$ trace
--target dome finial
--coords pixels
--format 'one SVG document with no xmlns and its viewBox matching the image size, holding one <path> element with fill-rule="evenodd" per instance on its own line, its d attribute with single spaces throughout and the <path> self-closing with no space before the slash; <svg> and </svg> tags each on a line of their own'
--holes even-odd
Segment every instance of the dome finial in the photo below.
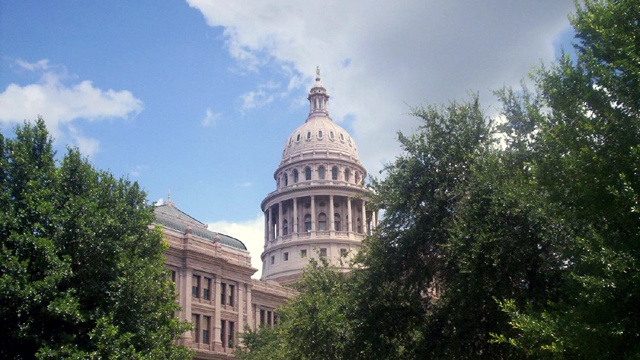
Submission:
<svg viewBox="0 0 640 360">
<path fill-rule="evenodd" d="M 319 64 L 316 68 L 316 74 L 315 83 L 311 89 L 307 98 L 310 102 L 310 110 L 309 117 L 307 121 L 313 116 L 317 115 L 328 116 L 327 102 L 329 98 L 329 95 L 327 95 L 326 90 L 323 86 L 320 81 L 320 67 Z"/>
</svg>

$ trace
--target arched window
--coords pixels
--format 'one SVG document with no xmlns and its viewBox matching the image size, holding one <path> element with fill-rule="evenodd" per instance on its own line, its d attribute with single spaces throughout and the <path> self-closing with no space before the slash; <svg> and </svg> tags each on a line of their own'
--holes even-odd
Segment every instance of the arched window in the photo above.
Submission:
<svg viewBox="0 0 640 360">
<path fill-rule="evenodd" d="M 324 213 L 320 213 L 318 216 L 318 229 L 319 231 L 323 231 L 327 230 L 327 218 L 325 214 Z"/>
<path fill-rule="evenodd" d="M 332 180 L 337 180 L 338 178 L 338 167 L 336 166 L 335 165 L 332 169 Z"/>
<path fill-rule="evenodd" d="M 351 173 L 349 169 L 345 169 L 344 176 L 346 182 L 349 182 L 350 181 L 350 177 Z"/>
<path fill-rule="evenodd" d="M 293 171 L 293 179 L 294 183 L 297 183 L 298 181 L 298 171 L 299 170 L 295 169 Z"/>
<path fill-rule="evenodd" d="M 296 141 L 299 142 L 300 140 L 300 136 L 301 138 L 300 134 L 297 134 Z"/>
<path fill-rule="evenodd" d="M 319 130 L 318 133 L 318 138 L 321 139 L 322 139 L 323 135 L 323 131 L 321 130 Z"/>
<path fill-rule="evenodd" d="M 305 229 L 306 232 L 310 232 L 311 230 L 311 216 L 310 214 L 306 214 L 304 217 L 304 221 Z"/>
<path fill-rule="evenodd" d="M 341 225 L 340 218 L 340 214 L 336 213 L 334 215 L 334 230 L 337 231 L 341 231 Z"/>
<path fill-rule="evenodd" d="M 326 175 L 326 171 L 323 165 L 318 168 L 318 173 L 319 179 L 320 179 L 324 180 Z"/>
<path fill-rule="evenodd" d="M 310 167 L 306 167 L 305 170 L 305 180 L 310 181 L 308 180 L 312 180 L 311 179 L 312 174 L 311 169 Z"/>
<path fill-rule="evenodd" d="M 283 236 L 289 235 L 288 234 L 288 222 L 285 218 L 285 220 L 283 220 Z"/>
<path fill-rule="evenodd" d="M 335 136 L 333 131 L 330 131 L 329 136 L 330 139 L 333 140 L 334 140 Z"/>
<path fill-rule="evenodd" d="M 308 131 L 307 134 L 306 138 L 307 140 L 311 139 L 311 131 Z"/>
<path fill-rule="evenodd" d="M 284 180 L 285 186 L 288 186 L 288 175 L 286 172 L 284 175 Z"/>
</svg>

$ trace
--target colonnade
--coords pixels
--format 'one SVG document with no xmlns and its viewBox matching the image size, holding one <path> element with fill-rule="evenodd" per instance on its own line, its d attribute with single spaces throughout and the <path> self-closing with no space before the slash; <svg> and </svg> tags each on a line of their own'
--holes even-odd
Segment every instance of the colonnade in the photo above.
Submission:
<svg viewBox="0 0 640 360">
<path fill-rule="evenodd" d="M 367 212 L 365 199 L 354 199 L 348 196 L 334 195 L 309 195 L 286 199 L 273 204 L 265 210 L 265 244 L 285 236 L 320 231 L 368 234 L 377 226 L 377 215 L 375 211 Z M 346 211 L 336 209 L 346 202 Z M 321 220 L 318 215 L 325 215 Z M 328 208 L 324 202 L 328 201 Z M 342 222 L 344 218 L 346 226 Z"/>
</svg>

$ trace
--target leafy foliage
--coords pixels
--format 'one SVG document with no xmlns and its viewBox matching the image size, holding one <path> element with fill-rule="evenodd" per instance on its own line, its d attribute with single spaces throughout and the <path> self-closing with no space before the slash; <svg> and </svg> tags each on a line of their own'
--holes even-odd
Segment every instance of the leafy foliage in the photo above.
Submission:
<svg viewBox="0 0 640 360">
<path fill-rule="evenodd" d="M 576 15 L 571 18 L 579 41 L 575 60 L 566 55 L 549 70 L 540 70 L 536 77 L 545 102 L 552 111 L 538 124 L 540 131 L 534 152 L 536 160 L 532 167 L 538 192 L 544 194 L 548 219 L 556 219 L 564 234 L 558 252 L 566 265 L 562 296 L 539 312 L 505 301 L 503 307 L 513 318 L 514 327 L 522 331 L 520 336 L 510 339 L 537 356 L 620 359 L 639 357 L 640 315 L 637 305 L 640 300 L 639 286 L 640 218 L 637 205 L 640 188 L 640 144 L 640 55 L 638 44 L 640 5 L 637 1 L 622 0 L 617 1 L 587 1 L 577 7 Z"/>
<path fill-rule="evenodd" d="M 236 349 L 236 355 L 242 359 L 348 359 L 349 341 L 353 336 L 348 318 L 350 311 L 348 279 L 345 274 L 330 264 L 324 256 L 317 260 L 311 258 L 309 266 L 303 274 L 302 280 L 296 285 L 302 292 L 278 310 L 278 324 L 272 328 L 262 327 L 256 330 L 247 329 L 243 337 L 244 347 Z"/>
<path fill-rule="evenodd" d="M 58 167 L 48 134 L 42 118 L 31 124 L 27 123 L 16 129 L 16 139 L 0 139 L 0 200 L 3 211 L 0 215 L 0 329 L 0 357 L 17 359 L 48 358 L 186 359 L 191 357 L 190 351 L 174 342 L 186 328 L 174 316 L 177 307 L 172 283 L 165 276 L 163 252 L 165 248 L 161 233 L 150 229 L 153 213 L 137 183 L 115 178 L 107 172 L 96 170 L 74 149 L 69 149 Z"/>
<path fill-rule="evenodd" d="M 340 286 L 326 288 L 317 283 L 299 297 L 302 311 L 286 312 L 283 323 L 262 337 L 256 332 L 251 353 L 298 346 L 300 353 L 289 353 L 282 358 L 323 358 L 329 356 L 302 345 L 323 339 L 320 345 L 329 345 L 335 359 L 466 359 L 473 358 L 636 359 L 640 357 L 640 78 L 640 3 L 636 0 L 587 0 L 576 4 L 577 12 L 571 19 L 577 38 L 575 58 L 565 54 L 551 68 L 540 68 L 532 77 L 536 89 L 503 89 L 495 92 L 502 103 L 503 122 L 494 125 L 482 112 L 477 99 L 414 110 L 422 125 L 416 134 L 398 137 L 405 152 L 385 168 L 386 178 L 373 181 L 373 205 L 385 211 L 378 229 L 364 241 L 356 266 Z M 341 329 L 343 336 L 331 336 Z M 314 313 L 314 306 L 325 309 Z"/>
</svg>

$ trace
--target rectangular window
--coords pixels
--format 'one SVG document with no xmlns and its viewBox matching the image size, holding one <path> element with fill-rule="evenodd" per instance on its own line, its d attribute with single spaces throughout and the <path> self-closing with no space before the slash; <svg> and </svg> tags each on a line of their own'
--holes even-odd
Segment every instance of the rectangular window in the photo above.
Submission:
<svg viewBox="0 0 640 360">
<path fill-rule="evenodd" d="M 342 257 L 346 257 L 348 252 L 349 251 L 345 248 L 341 248 L 340 251 L 341 258 Z"/>
<path fill-rule="evenodd" d="M 172 282 L 176 283 L 176 280 L 177 276 L 176 271 L 172 270 L 171 271 L 171 278 Z"/>
<path fill-rule="evenodd" d="M 235 288 L 235 286 L 233 285 L 229 285 L 229 292 L 228 305 L 233 306 L 234 306 Z"/>
<path fill-rule="evenodd" d="M 221 305 L 225 305 L 226 303 L 226 283 L 221 283 L 221 292 L 220 297 L 221 301 Z"/>
<path fill-rule="evenodd" d="M 265 310 L 262 310 L 261 308 L 260 313 L 260 325 L 265 325 Z"/>
<path fill-rule="evenodd" d="M 325 248 L 320 248 L 320 256 L 326 257 L 327 255 L 327 249 Z"/>
<path fill-rule="evenodd" d="M 203 287 L 203 298 L 207 300 L 210 300 L 211 293 L 210 292 L 211 287 L 212 279 L 205 277 L 204 276 Z"/>
<path fill-rule="evenodd" d="M 270 328 L 271 327 L 273 323 L 272 322 L 272 313 L 271 311 L 267 311 L 267 324 Z"/>
<path fill-rule="evenodd" d="M 200 315 L 196 314 L 192 314 L 192 319 L 193 329 L 192 333 L 193 341 L 197 343 L 198 342 L 200 342 L 199 336 L 200 332 L 200 325 L 199 321 L 200 319 Z"/>
<path fill-rule="evenodd" d="M 233 348 L 234 344 L 235 326 L 235 323 L 231 321 L 229 321 L 228 324 L 229 327 L 228 332 L 228 346 L 229 348 Z"/>
<path fill-rule="evenodd" d="M 286 252 L 282 255 L 284 256 L 284 261 L 288 261 L 289 260 L 289 256 L 288 252 Z"/>
<path fill-rule="evenodd" d="M 304 249 L 300 251 L 300 257 L 302 258 L 306 258 L 307 256 L 307 251 L 308 250 Z"/>
<path fill-rule="evenodd" d="M 226 327 L 226 322 L 225 320 L 221 320 L 221 326 L 220 341 L 222 342 L 223 348 L 226 344 L 226 342 L 225 341 L 227 336 Z"/>
<path fill-rule="evenodd" d="M 270 260 L 271 258 L 271 264 L 274 264 L 275 262 L 275 256 L 271 256 Z"/>
<path fill-rule="evenodd" d="M 200 276 L 194 275 L 192 279 L 192 297 L 198 298 L 200 295 Z"/>
<path fill-rule="evenodd" d="M 202 342 L 206 344 L 210 344 L 210 336 L 209 338 L 211 323 L 211 317 L 209 316 L 204 316 L 203 321 L 204 319 L 204 326 L 202 330 Z"/>
</svg>

